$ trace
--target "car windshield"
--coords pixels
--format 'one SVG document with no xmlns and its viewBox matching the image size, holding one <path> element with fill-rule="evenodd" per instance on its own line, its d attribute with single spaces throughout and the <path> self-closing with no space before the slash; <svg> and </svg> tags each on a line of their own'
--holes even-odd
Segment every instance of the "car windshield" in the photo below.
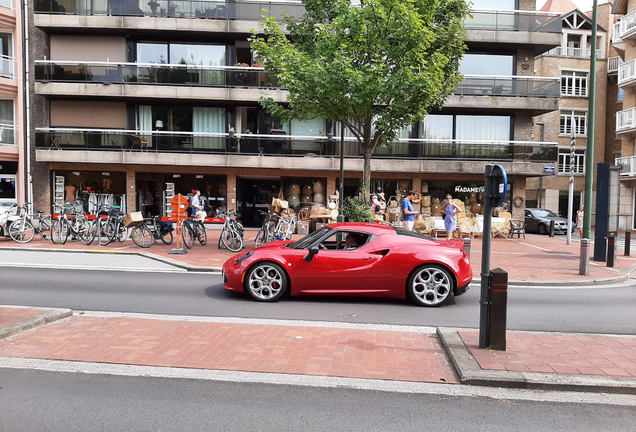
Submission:
<svg viewBox="0 0 636 432">
<path fill-rule="evenodd" d="M 331 229 L 325 226 L 313 232 L 293 243 L 287 244 L 286 247 L 294 249 L 306 249 L 317 240 L 325 235 Z"/>
<path fill-rule="evenodd" d="M 558 217 L 558 215 L 553 212 L 549 210 L 543 209 L 538 209 L 533 211 L 535 217 Z"/>
</svg>

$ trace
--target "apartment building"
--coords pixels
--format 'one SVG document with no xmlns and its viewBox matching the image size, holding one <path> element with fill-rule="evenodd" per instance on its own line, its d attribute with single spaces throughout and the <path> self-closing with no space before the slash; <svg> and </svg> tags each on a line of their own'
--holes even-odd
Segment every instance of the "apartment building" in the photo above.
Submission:
<svg viewBox="0 0 636 432">
<path fill-rule="evenodd" d="M 88 201 L 93 211 L 102 203 L 120 204 L 128 209 L 167 213 L 167 199 L 174 193 L 186 194 L 198 188 L 214 207 L 238 208 L 247 226 L 259 224 L 258 210 L 271 202 L 271 196 L 300 188 L 299 202 L 324 202 L 324 194 L 339 188 L 340 126 L 321 119 L 283 123 L 267 114 L 257 103 L 262 94 L 284 103 L 286 93 L 254 60 L 247 39 L 253 28 L 258 30 L 263 11 L 278 17 L 284 11 L 299 15 L 304 9 L 300 2 L 219 1 L 41 0 L 31 4 L 30 21 L 33 122 L 33 176 L 38 206 L 44 208 L 73 196 Z M 483 198 L 484 165 L 497 162 L 506 168 L 511 186 L 507 206 L 515 217 L 522 217 L 527 178 L 554 175 L 546 166 L 558 166 L 558 147 L 556 142 L 539 142 L 533 123 L 533 117 L 558 110 L 560 78 L 542 77 L 535 73 L 535 57 L 561 45 L 562 22 L 558 14 L 535 10 L 535 0 L 475 0 L 473 17 L 465 22 L 468 51 L 460 67 L 466 77 L 442 109 L 402 133 L 400 141 L 377 152 L 372 161 L 372 191 L 398 197 L 410 188 L 440 199 L 448 192 L 462 199 Z M 345 159 L 345 195 L 356 195 L 362 172 L 362 161 L 356 143 L 348 139 L 342 149 Z"/>
<path fill-rule="evenodd" d="M 535 131 L 542 139 L 558 142 L 558 168 L 555 176 L 548 178 L 532 178 L 527 181 L 528 206 L 541 206 L 566 216 L 568 212 L 568 203 L 570 168 L 574 170 L 574 211 L 583 203 L 585 184 L 585 173 L 588 139 L 589 114 L 590 60 L 591 50 L 596 48 L 596 87 L 594 141 L 594 160 L 598 162 L 613 161 L 611 154 L 615 136 L 613 124 L 608 131 L 608 118 L 613 120 L 619 101 L 615 85 L 618 68 L 617 53 L 612 47 L 610 34 L 607 29 L 613 28 L 613 18 L 611 14 L 611 5 L 607 3 L 598 6 L 597 23 L 597 42 L 592 42 L 592 13 L 580 11 L 570 0 L 549 1 L 542 7 L 541 11 L 561 13 L 562 31 L 559 46 L 535 58 L 535 65 L 538 75 L 560 77 L 560 93 L 559 110 L 535 117 Z M 570 147 L 573 129 L 576 143 L 575 158 L 571 160 Z"/>
<path fill-rule="evenodd" d="M 24 83 L 22 61 L 23 21 L 19 2 L 15 0 L 0 0 L 0 7 L 0 205 L 9 205 L 13 203 L 24 204 L 27 181 L 28 162 L 24 152 L 23 124 L 24 120 Z"/>
<path fill-rule="evenodd" d="M 636 191 L 636 151 L 635 147 L 636 129 L 636 94 L 634 90 L 636 86 L 636 1 L 618 0 L 613 2 L 612 13 L 620 16 L 614 24 L 612 39 L 613 47 L 618 53 L 623 62 L 618 67 L 618 77 L 617 82 L 619 91 L 622 96 L 622 108 L 617 112 L 615 120 L 615 133 L 621 144 L 614 150 L 615 162 L 620 168 L 619 223 L 619 229 L 636 229 L 636 223 Z"/>
</svg>

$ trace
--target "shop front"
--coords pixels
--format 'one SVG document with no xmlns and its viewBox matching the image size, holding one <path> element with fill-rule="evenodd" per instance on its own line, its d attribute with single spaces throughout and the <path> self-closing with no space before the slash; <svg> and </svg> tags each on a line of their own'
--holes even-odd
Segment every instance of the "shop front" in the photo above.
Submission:
<svg viewBox="0 0 636 432">
<path fill-rule="evenodd" d="M 0 205 L 4 205 L 9 206 L 13 204 L 17 204 L 17 190 L 16 185 L 17 181 L 18 161 L 0 161 Z"/>
<path fill-rule="evenodd" d="M 52 172 L 52 202 L 57 206 L 63 206 L 65 202 L 81 201 L 85 211 L 89 214 L 97 214 L 101 208 L 118 208 L 126 214 L 126 173 L 109 171 L 71 171 L 57 170 Z"/>
</svg>

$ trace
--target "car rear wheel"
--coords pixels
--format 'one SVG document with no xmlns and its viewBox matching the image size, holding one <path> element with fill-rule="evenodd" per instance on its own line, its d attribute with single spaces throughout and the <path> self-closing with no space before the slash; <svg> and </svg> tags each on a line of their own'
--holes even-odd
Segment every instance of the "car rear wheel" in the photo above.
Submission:
<svg viewBox="0 0 636 432">
<path fill-rule="evenodd" d="M 453 293 L 454 285 L 453 279 L 447 270 L 437 265 L 429 264 L 420 267 L 413 272 L 409 278 L 407 288 L 407 294 L 418 306 L 438 306 L 451 298 Z"/>
<path fill-rule="evenodd" d="M 537 228 L 538 233 L 542 235 L 548 234 L 547 233 L 547 229 L 546 225 L 542 224 L 539 224 Z"/>
<path fill-rule="evenodd" d="M 256 301 L 271 302 L 279 300 L 285 293 L 288 288 L 287 276 L 281 267 L 276 264 L 267 262 L 257 264 L 250 269 L 245 280 L 245 288 L 248 295 Z"/>
</svg>

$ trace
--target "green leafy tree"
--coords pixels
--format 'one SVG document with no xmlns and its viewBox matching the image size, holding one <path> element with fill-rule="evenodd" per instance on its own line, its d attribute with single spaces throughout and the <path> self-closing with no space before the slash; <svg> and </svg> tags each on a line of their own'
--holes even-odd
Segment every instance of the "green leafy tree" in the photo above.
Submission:
<svg viewBox="0 0 636 432">
<path fill-rule="evenodd" d="M 283 87 L 289 89 L 286 104 L 279 104 L 270 98 L 261 98 L 261 103 L 271 114 L 284 120 L 320 117 L 342 123 L 357 140 L 364 159 L 362 186 L 363 200 L 368 203 L 370 192 L 371 156 L 376 148 L 392 144 L 400 130 L 421 120 L 431 109 L 440 108 L 462 78 L 457 66 L 464 51 L 462 23 L 468 12 L 466 0 L 360 0 L 360 5 L 352 5 L 350 0 L 303 0 L 307 12 L 301 17 L 286 16 L 281 24 L 271 17 L 263 22 L 264 35 L 253 34 L 250 41 L 258 59 Z"/>
</svg>

